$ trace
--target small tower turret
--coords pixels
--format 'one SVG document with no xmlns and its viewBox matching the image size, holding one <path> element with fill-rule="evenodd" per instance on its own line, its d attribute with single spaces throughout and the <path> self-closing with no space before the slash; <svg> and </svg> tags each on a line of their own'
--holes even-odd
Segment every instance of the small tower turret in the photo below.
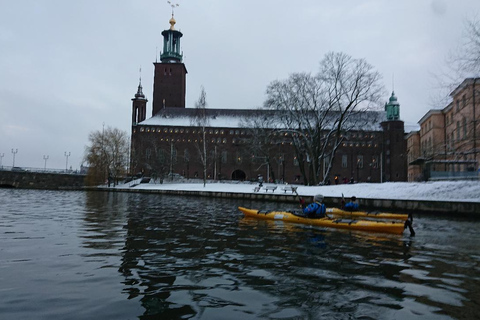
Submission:
<svg viewBox="0 0 480 320">
<path fill-rule="evenodd" d="M 400 118 L 400 109 L 399 111 L 400 105 L 393 91 L 392 90 L 392 94 L 390 98 L 388 103 L 385 103 L 385 110 L 387 113 L 387 120 L 399 120 Z"/>
<path fill-rule="evenodd" d="M 136 125 L 146 119 L 146 105 L 148 101 L 143 93 L 143 89 L 141 83 L 141 79 L 140 77 L 139 83 L 135 97 L 131 99 L 132 101 L 132 126 Z"/>
</svg>

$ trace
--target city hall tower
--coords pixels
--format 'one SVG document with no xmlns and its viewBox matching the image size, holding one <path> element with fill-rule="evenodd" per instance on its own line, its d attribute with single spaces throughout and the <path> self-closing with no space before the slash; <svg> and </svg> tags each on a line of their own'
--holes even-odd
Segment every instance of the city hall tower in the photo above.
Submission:
<svg viewBox="0 0 480 320">
<path fill-rule="evenodd" d="M 152 116 L 154 116 L 161 110 L 165 108 L 185 108 L 186 84 L 186 77 L 187 71 L 183 61 L 183 56 L 181 49 L 180 41 L 183 34 L 174 28 L 176 23 L 173 13 L 170 22 L 170 28 L 161 32 L 164 39 L 163 44 L 163 50 L 160 55 L 160 62 L 154 62 L 153 105 Z"/>
</svg>

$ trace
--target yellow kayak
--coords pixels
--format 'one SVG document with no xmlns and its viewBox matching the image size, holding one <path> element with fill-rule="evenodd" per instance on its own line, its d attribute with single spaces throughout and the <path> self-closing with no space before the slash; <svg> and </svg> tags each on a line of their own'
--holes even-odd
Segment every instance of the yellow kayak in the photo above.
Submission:
<svg viewBox="0 0 480 320">
<path fill-rule="evenodd" d="M 402 223 L 393 221 L 390 222 L 382 221 L 347 219 L 315 218 L 308 218 L 301 215 L 286 211 L 262 211 L 254 209 L 249 209 L 242 207 L 237 208 L 247 217 L 250 217 L 258 219 L 271 220 L 278 220 L 288 222 L 305 224 L 323 227 L 344 229 L 374 232 L 397 234 L 402 234 L 406 226 Z"/>
<path fill-rule="evenodd" d="M 354 211 L 348 211 L 336 208 L 327 208 L 326 211 L 327 214 L 331 214 L 339 216 L 349 217 L 356 218 L 366 218 L 385 219 L 389 219 L 406 221 L 408 218 L 408 214 L 400 214 L 390 213 L 376 212 Z"/>
</svg>

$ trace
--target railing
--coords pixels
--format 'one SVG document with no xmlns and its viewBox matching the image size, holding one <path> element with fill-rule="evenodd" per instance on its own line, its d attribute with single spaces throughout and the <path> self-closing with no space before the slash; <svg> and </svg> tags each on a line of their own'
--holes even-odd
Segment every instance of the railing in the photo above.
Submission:
<svg viewBox="0 0 480 320">
<path fill-rule="evenodd" d="M 457 180 L 469 179 L 473 180 L 476 179 L 480 179 L 480 177 L 479 172 L 473 171 L 461 171 L 457 172 L 449 171 L 431 171 L 430 174 L 430 180 Z"/>
<path fill-rule="evenodd" d="M 71 174 L 75 174 L 79 175 L 86 174 L 86 173 L 81 172 L 78 170 L 73 170 L 45 168 L 23 167 L 1 166 L 0 167 L 0 171 L 22 172 L 29 172 L 42 173 Z"/>
</svg>

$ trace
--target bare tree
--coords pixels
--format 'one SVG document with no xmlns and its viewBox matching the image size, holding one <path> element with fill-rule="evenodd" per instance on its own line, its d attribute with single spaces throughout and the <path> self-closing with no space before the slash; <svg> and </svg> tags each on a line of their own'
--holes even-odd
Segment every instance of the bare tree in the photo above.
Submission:
<svg viewBox="0 0 480 320">
<path fill-rule="evenodd" d="M 115 184 L 119 177 L 126 173 L 128 164 L 129 146 L 129 141 L 127 132 L 114 128 L 108 127 L 101 131 L 94 131 L 89 134 L 89 139 L 90 145 L 85 148 L 85 154 L 84 159 L 90 168 L 87 175 L 87 183 L 94 185 L 102 184 L 106 179 L 110 183 L 111 179 Z"/>
<path fill-rule="evenodd" d="M 274 174 L 272 163 L 275 159 L 275 151 L 282 142 L 283 138 L 275 133 L 280 129 L 277 127 L 280 122 L 276 117 L 274 113 L 266 113 L 257 114 L 245 117 L 241 120 L 240 125 L 247 129 L 247 133 L 243 139 L 244 144 L 254 166 L 255 171 L 259 172 L 265 165 L 267 174 L 266 178 L 268 182 L 270 179 L 275 180 L 275 172 Z"/>
<path fill-rule="evenodd" d="M 465 22 L 465 35 L 463 39 L 463 42 L 458 52 L 456 53 L 455 58 L 456 63 L 455 64 L 458 69 L 463 72 L 464 77 L 472 76 L 472 74 L 476 76 L 480 75 L 480 20 L 474 19 L 470 19 Z"/>
<path fill-rule="evenodd" d="M 443 67 L 439 67 L 437 71 L 433 75 L 435 85 L 435 89 L 431 99 L 431 104 L 433 108 L 438 108 L 447 105 L 451 99 L 449 95 L 465 78 L 480 76 L 480 21 L 476 18 L 471 18 L 464 21 L 464 30 L 463 35 L 458 46 L 451 51 L 445 59 L 445 63 Z"/>
<path fill-rule="evenodd" d="M 306 73 L 294 73 L 286 80 L 273 82 L 268 86 L 265 107 L 279 111 L 280 120 L 284 126 L 283 130 L 292 141 L 303 178 L 306 184 L 317 184 L 321 171 L 321 163 L 326 163 L 328 168 L 323 177 L 323 182 L 326 182 L 334 160 L 336 151 L 341 144 L 345 132 L 375 120 L 364 113 L 369 110 L 373 110 L 377 106 L 383 92 L 383 87 L 380 83 L 381 77 L 379 73 L 363 59 L 355 59 L 343 53 L 336 53 L 332 52 L 327 54 L 320 63 L 320 70 L 316 76 Z"/>
<path fill-rule="evenodd" d="M 198 127 L 198 131 L 200 136 L 200 142 L 195 144 L 197 149 L 203 169 L 203 176 L 204 188 L 206 184 L 207 172 L 207 149 L 206 132 L 206 128 L 209 124 L 208 118 L 206 112 L 207 104 L 206 97 L 206 93 L 204 88 L 202 85 L 200 96 L 197 102 L 195 103 L 196 111 L 191 121 L 192 125 Z"/>
</svg>

